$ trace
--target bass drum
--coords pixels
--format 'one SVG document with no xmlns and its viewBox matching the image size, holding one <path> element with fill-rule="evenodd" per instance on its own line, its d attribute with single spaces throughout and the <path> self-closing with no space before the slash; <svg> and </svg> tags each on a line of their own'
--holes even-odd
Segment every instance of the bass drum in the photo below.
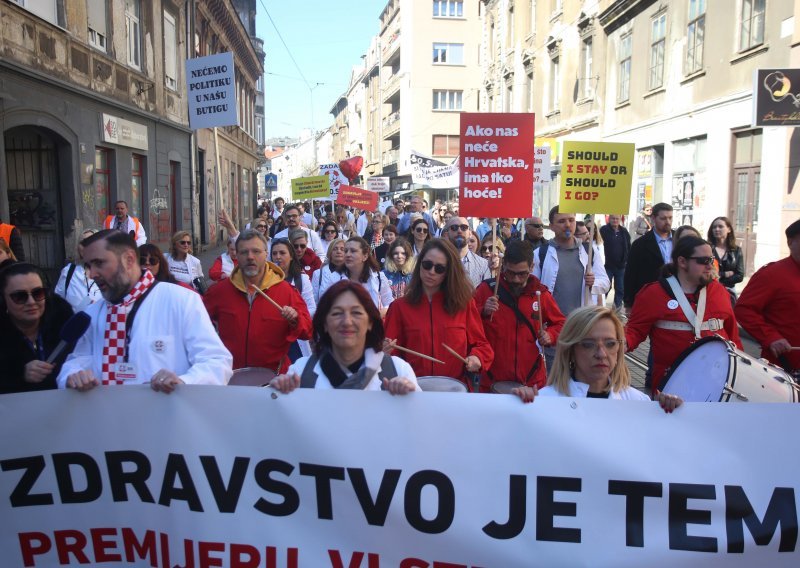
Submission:
<svg viewBox="0 0 800 568">
<path fill-rule="evenodd" d="M 517 388 L 524 386 L 523 384 L 515 381 L 496 381 L 498 382 L 493 382 L 490 389 L 491 393 L 504 394 L 511 394 L 512 389 Z"/>
<path fill-rule="evenodd" d="M 677 395 L 687 402 L 798 402 L 798 386 L 791 376 L 780 368 L 750 356 L 737 348 L 734 344 L 718 336 L 709 336 L 699 340 L 682 353 L 664 377 L 663 393 Z"/>
<path fill-rule="evenodd" d="M 417 380 L 421 390 L 427 392 L 455 392 L 464 393 L 468 392 L 464 383 L 453 378 L 441 376 L 425 376 L 423 377 L 418 377 Z"/>
<path fill-rule="evenodd" d="M 235 386 L 254 386 L 259 387 L 266 386 L 276 375 L 272 369 L 255 367 L 247 367 L 234 370 L 228 385 Z"/>
</svg>

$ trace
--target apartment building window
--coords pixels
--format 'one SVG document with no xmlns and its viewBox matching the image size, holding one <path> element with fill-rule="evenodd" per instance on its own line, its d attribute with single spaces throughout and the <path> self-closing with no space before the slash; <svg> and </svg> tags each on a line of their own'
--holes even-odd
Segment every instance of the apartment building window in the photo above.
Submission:
<svg viewBox="0 0 800 568">
<path fill-rule="evenodd" d="M 460 150 L 460 135 L 453 135 L 440 134 L 432 136 L 433 144 L 432 156 L 455 156 L 459 154 Z"/>
<path fill-rule="evenodd" d="M 62 28 L 66 27 L 65 9 L 64 0 L 10 0 L 14 3 L 43 19 Z"/>
<path fill-rule="evenodd" d="M 90 45 L 102 51 L 106 51 L 107 40 L 106 21 L 106 4 L 104 0 L 87 0 L 88 26 L 88 40 Z"/>
<path fill-rule="evenodd" d="M 173 90 L 177 90 L 177 38 L 175 17 L 168 12 L 164 12 L 164 65 L 165 83 L 166 87 Z"/>
<path fill-rule="evenodd" d="M 448 43 L 433 43 L 433 64 L 456 65 L 464 65 L 464 44 Z"/>
<path fill-rule="evenodd" d="M 556 56 L 551 58 L 550 63 L 550 82 L 549 87 L 550 111 L 553 112 L 558 111 L 560 106 L 560 57 Z"/>
<path fill-rule="evenodd" d="M 449 90 L 433 90 L 433 110 L 442 111 L 462 111 L 463 95 L 463 91 Z"/>
<path fill-rule="evenodd" d="M 463 17 L 463 0 L 433 0 L 433 17 L 446 17 L 459 18 Z"/>
<path fill-rule="evenodd" d="M 140 0 L 125 0 L 125 13 L 128 59 L 128 64 L 137 68 L 141 68 L 141 30 L 140 17 L 141 11 Z"/>
<path fill-rule="evenodd" d="M 651 37 L 650 58 L 648 80 L 648 90 L 652 90 L 663 86 L 665 51 L 666 21 L 666 11 L 652 19 L 651 26 Z"/>
<path fill-rule="evenodd" d="M 686 74 L 694 73 L 702 69 L 703 64 L 705 26 L 705 10 L 706 0 L 689 0 L 689 22 L 687 30 L 687 43 Z"/>
<path fill-rule="evenodd" d="M 741 17 L 739 38 L 739 51 L 745 51 L 763 43 L 765 19 L 765 4 L 766 0 L 741 0 Z"/>
<path fill-rule="evenodd" d="M 580 75 L 579 88 L 579 98 L 584 99 L 590 99 L 593 95 L 593 38 L 590 36 L 583 39 L 581 43 Z"/>
<path fill-rule="evenodd" d="M 619 53 L 618 58 L 618 83 L 617 102 L 620 103 L 628 101 L 630 97 L 630 91 L 632 44 L 632 35 L 628 34 L 620 39 Z"/>
</svg>

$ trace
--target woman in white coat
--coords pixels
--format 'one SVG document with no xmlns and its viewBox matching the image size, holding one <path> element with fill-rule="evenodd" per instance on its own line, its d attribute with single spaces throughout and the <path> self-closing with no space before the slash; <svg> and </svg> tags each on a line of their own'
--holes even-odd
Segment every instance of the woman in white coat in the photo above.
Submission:
<svg viewBox="0 0 800 568">
<path fill-rule="evenodd" d="M 75 312 L 81 311 L 86 307 L 102 299 L 102 295 L 94 280 L 90 278 L 86 272 L 82 261 L 83 247 L 79 242 L 98 232 L 93 229 L 87 229 L 80 235 L 77 247 L 77 257 L 75 261 L 66 265 L 62 270 L 54 291 L 59 296 L 66 300 L 72 307 Z"/>
<path fill-rule="evenodd" d="M 192 239 L 191 234 L 187 231 L 178 231 L 172 237 L 170 251 L 165 257 L 168 263 L 170 272 L 178 282 L 182 282 L 191 286 L 201 294 L 205 292 L 205 280 L 200 260 L 191 254 L 192 248 Z"/>
<path fill-rule="evenodd" d="M 345 253 L 344 266 L 338 279 L 347 279 L 360 284 L 366 289 L 382 316 L 385 314 L 393 299 L 391 284 L 386 277 L 380 270 L 379 266 L 372 253 L 369 245 L 362 237 L 352 237 L 345 243 Z M 320 284 L 320 300 L 330 285 L 325 287 Z"/>
<path fill-rule="evenodd" d="M 383 354 L 382 347 L 385 336 L 381 317 L 371 298 L 363 286 L 349 280 L 344 280 L 333 285 L 321 299 L 313 321 L 315 352 L 312 356 L 299 359 L 288 370 L 286 374 L 275 377 L 269 385 L 287 394 L 296 388 L 372 390 L 386 390 L 392 394 L 404 394 L 420 390 L 413 369 L 402 359 Z"/>
<path fill-rule="evenodd" d="M 284 272 L 284 278 L 298 291 L 305 302 L 310 315 L 313 319 L 317 307 L 310 279 L 303 271 L 293 247 L 287 238 L 272 239 L 272 246 L 270 252 L 270 260 Z M 289 357 L 292 362 L 303 356 L 311 355 L 311 350 L 308 340 L 299 340 L 290 346 Z"/>
</svg>

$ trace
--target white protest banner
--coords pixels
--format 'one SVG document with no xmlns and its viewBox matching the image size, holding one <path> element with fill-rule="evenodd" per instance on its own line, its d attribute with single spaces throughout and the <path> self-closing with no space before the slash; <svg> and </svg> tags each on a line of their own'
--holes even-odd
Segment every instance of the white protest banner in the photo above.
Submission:
<svg viewBox="0 0 800 568">
<path fill-rule="evenodd" d="M 347 184 L 350 183 L 341 171 L 339 164 L 332 163 L 330 164 L 324 164 L 319 166 L 319 175 L 328 175 L 330 182 L 330 200 L 335 201 L 338 196 L 339 187 L 343 184 Z"/>
<path fill-rule="evenodd" d="M 786 437 L 800 428 L 800 406 L 791 404 L 689 403 L 666 415 L 656 403 L 540 397 L 527 406 L 511 395 L 432 393 L 392 396 L 384 392 L 299 390 L 286 396 L 262 388 L 182 386 L 168 397 L 145 386 L 99 387 L 89 392 L 53 391 L 0 395 L 0 516 L 0 552 L 4 566 L 159 566 L 375 567 L 660 566 L 794 566 L 797 562 L 797 497 L 800 456 Z"/>
<path fill-rule="evenodd" d="M 385 176 L 374 176 L 367 179 L 367 189 L 374 192 L 381 193 L 388 192 L 390 189 L 390 178 Z"/>
<path fill-rule="evenodd" d="M 425 185 L 435 189 L 442 189 L 457 188 L 459 185 L 459 167 L 457 157 L 454 163 L 449 165 L 413 150 L 411 150 L 410 158 L 412 182 L 415 184 Z"/>
<path fill-rule="evenodd" d="M 548 146 L 535 146 L 534 151 L 534 186 L 538 188 L 542 183 L 551 181 L 551 148 Z"/>
<path fill-rule="evenodd" d="M 186 60 L 186 73 L 190 128 L 194 129 L 238 125 L 235 78 L 234 59 L 231 51 L 208 56 Z"/>
</svg>

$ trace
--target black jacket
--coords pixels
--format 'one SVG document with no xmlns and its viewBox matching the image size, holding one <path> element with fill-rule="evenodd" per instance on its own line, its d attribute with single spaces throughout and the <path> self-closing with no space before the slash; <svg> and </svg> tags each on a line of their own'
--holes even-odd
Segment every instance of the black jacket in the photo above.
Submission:
<svg viewBox="0 0 800 568">
<path fill-rule="evenodd" d="M 624 279 L 624 306 L 630 309 L 633 305 L 636 294 L 647 284 L 659 280 L 661 268 L 665 263 L 653 230 L 650 230 L 643 236 L 632 243 L 628 257 Z"/>
<path fill-rule="evenodd" d="M 630 234 L 626 228 L 620 225 L 619 230 L 622 239 L 616 239 L 614 230 L 610 225 L 606 224 L 599 229 L 603 242 L 605 257 L 605 266 L 608 268 L 620 269 L 626 266 L 631 246 L 631 239 Z M 618 256 L 620 260 L 617 262 L 613 262 Z"/>
<path fill-rule="evenodd" d="M 35 359 L 36 355 L 23 335 L 13 324 L 4 310 L 0 317 L 0 337 L 4 338 L 0 344 L 0 394 L 56 389 L 56 378 L 66 357 L 73 349 L 68 349 L 55 360 L 56 367 L 52 373 L 40 383 L 29 383 L 24 380 L 24 368 L 27 363 Z M 45 358 L 50 355 L 59 342 L 59 334 L 63 324 L 74 314 L 70 304 L 58 296 L 52 295 L 46 302 L 45 310 L 40 327 Z"/>
</svg>

